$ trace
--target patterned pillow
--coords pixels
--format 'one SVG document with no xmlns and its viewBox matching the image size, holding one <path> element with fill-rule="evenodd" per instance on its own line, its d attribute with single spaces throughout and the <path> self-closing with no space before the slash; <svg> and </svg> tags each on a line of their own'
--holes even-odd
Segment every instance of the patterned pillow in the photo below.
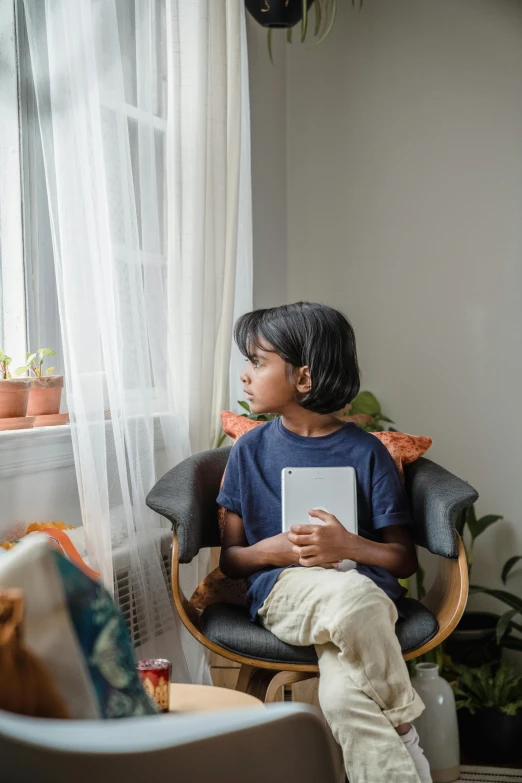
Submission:
<svg viewBox="0 0 522 783">
<path fill-rule="evenodd" d="M 198 585 L 189 602 L 200 612 L 208 605 L 220 602 L 246 606 L 247 580 L 235 580 L 224 575 L 217 567 Z M 375 432 L 371 434 L 378 438 L 386 447 L 397 465 L 402 480 L 404 483 L 404 466 L 414 461 L 423 455 L 432 446 L 432 439 L 424 436 L 414 436 L 398 432 Z M 244 434 L 254 428 L 263 424 L 263 421 L 255 421 L 229 411 L 222 411 L 221 416 L 224 432 L 235 441 Z M 222 540 L 227 510 L 220 506 L 218 513 L 218 521 L 221 541 Z"/>
<path fill-rule="evenodd" d="M 63 700 L 70 718 L 115 718 L 156 714 L 158 710 L 146 694 L 136 671 L 133 651 L 124 620 L 111 597 L 98 580 L 94 580 L 50 545 L 46 536 L 27 536 L 16 547 L 0 555 L 0 587 L 18 587 L 24 592 L 26 608 L 25 623 L 25 642 L 28 649 L 37 655 L 51 676 L 57 691 Z"/>
</svg>

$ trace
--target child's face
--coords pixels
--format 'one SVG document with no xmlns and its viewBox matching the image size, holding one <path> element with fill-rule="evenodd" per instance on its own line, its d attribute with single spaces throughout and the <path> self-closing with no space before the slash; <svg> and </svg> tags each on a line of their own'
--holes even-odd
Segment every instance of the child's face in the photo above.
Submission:
<svg viewBox="0 0 522 783">
<path fill-rule="evenodd" d="M 244 390 L 252 411 L 257 414 L 264 413 L 282 413 L 297 405 L 296 398 L 296 392 L 303 395 L 311 389 L 310 375 L 307 367 L 296 368 L 290 373 L 287 364 L 277 353 L 270 351 L 270 345 L 264 345 L 265 350 L 255 347 L 253 353 L 252 360 L 247 360 L 244 372 L 240 375 L 240 379 L 244 385 Z"/>
</svg>

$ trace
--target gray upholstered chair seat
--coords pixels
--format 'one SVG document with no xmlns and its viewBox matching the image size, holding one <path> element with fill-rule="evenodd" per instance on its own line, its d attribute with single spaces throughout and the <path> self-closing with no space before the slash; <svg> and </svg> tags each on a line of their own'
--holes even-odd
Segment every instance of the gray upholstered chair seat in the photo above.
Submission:
<svg viewBox="0 0 522 783">
<path fill-rule="evenodd" d="M 202 631 L 208 639 L 231 652 L 250 658 L 271 662 L 299 664 L 318 664 L 314 647 L 299 647 L 286 644 L 261 626 L 250 621 L 248 610 L 234 605 L 218 603 L 206 608 L 200 619 Z M 421 603 L 413 599 L 403 598 L 397 602 L 400 618 L 395 628 L 404 653 L 417 648 L 432 638 L 438 630 L 437 620 Z"/>
</svg>

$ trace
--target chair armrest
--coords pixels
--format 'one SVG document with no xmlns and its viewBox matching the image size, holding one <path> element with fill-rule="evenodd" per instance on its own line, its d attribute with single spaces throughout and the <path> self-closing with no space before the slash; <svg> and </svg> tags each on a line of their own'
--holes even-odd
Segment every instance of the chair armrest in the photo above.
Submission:
<svg viewBox="0 0 522 783">
<path fill-rule="evenodd" d="M 458 548 L 454 520 L 456 512 L 473 504 L 478 499 L 478 492 L 469 484 L 430 460 L 420 458 L 405 468 L 406 489 L 415 523 L 413 534 L 415 543 L 426 548 L 433 553 L 448 558 L 458 558 Z"/>
<path fill-rule="evenodd" d="M 460 536 L 456 535 L 458 554 L 457 559 L 441 556 L 437 557 L 438 565 L 438 572 L 432 586 L 425 596 L 420 601 L 435 617 L 439 626 L 437 633 L 430 640 L 420 647 L 404 655 L 405 660 L 419 657 L 443 642 L 455 628 L 462 616 L 466 605 L 468 593 L 468 573 L 465 549 Z"/>
<path fill-rule="evenodd" d="M 181 563 L 188 563 L 196 556 L 201 548 L 220 545 L 217 521 L 218 508 L 216 501 L 221 481 L 231 448 L 213 449 L 193 455 L 173 468 L 160 479 L 148 494 L 146 502 L 149 507 L 169 520 L 178 536 L 179 546 L 179 559 Z"/>
</svg>

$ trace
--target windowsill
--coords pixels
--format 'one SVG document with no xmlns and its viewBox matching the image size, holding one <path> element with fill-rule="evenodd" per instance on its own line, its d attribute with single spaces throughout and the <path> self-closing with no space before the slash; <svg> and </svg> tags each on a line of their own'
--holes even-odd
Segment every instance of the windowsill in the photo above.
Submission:
<svg viewBox="0 0 522 783">
<path fill-rule="evenodd" d="M 74 466 L 74 459 L 70 423 L 61 425 L 6 431 L 0 431 L 0 479 L 6 478 L 38 471 L 49 471 Z M 155 448 L 162 448 L 162 440 L 159 416 L 155 416 L 154 421 Z"/>
<path fill-rule="evenodd" d="M 68 467 L 74 465 L 70 423 L 61 425 L 0 432 L 0 478 L 12 477 L 20 474 L 51 470 Z"/>
</svg>

